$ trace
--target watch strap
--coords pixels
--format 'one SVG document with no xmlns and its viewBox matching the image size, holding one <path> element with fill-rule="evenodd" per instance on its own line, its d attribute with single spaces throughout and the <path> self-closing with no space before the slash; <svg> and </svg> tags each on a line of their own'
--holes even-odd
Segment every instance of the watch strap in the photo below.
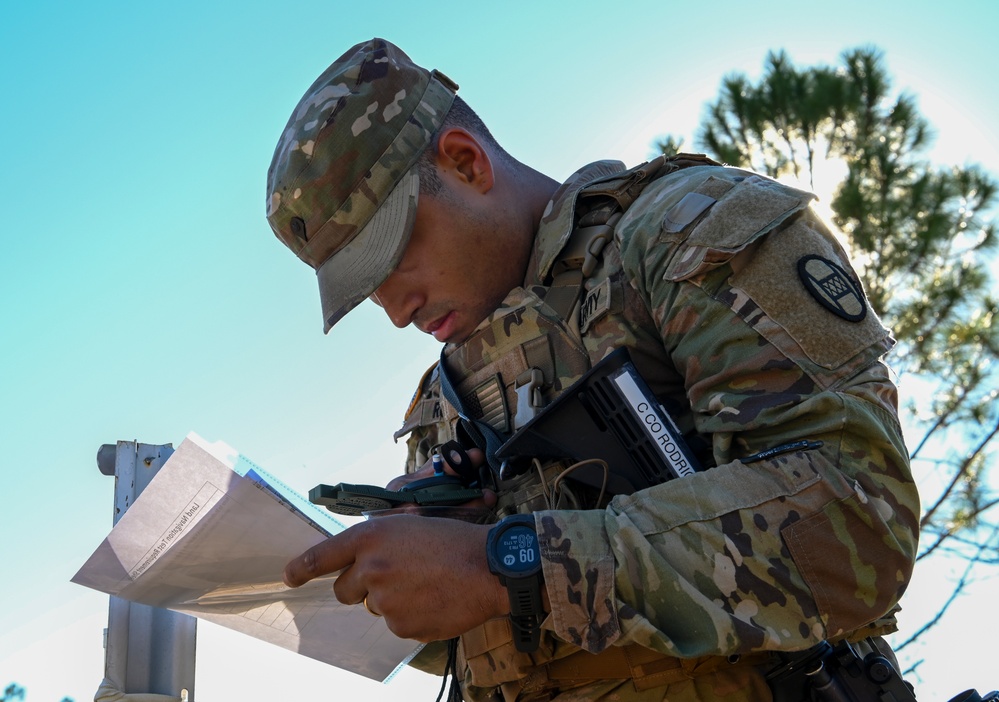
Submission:
<svg viewBox="0 0 999 702">
<path fill-rule="evenodd" d="M 540 641 L 540 624 L 544 617 L 542 594 L 541 590 L 543 579 L 540 557 L 540 545 L 537 540 L 534 516 L 526 514 L 515 514 L 507 517 L 493 527 L 487 539 L 487 555 L 490 571 L 498 576 L 502 585 L 507 589 L 510 607 L 510 620 L 515 646 L 518 651 L 530 653 L 538 648 Z M 516 527 L 527 528 L 533 535 L 533 543 L 530 548 L 535 552 L 530 562 L 536 563 L 536 567 L 528 574 L 519 573 L 502 563 L 503 557 L 512 555 L 497 552 L 505 534 Z"/>
<path fill-rule="evenodd" d="M 542 617 L 543 605 L 541 594 L 541 580 L 540 573 L 526 578 L 506 578 L 505 584 L 508 591 L 511 609 L 510 618 L 515 646 L 518 651 L 531 653 L 538 648 L 540 641 L 540 625 Z"/>
</svg>

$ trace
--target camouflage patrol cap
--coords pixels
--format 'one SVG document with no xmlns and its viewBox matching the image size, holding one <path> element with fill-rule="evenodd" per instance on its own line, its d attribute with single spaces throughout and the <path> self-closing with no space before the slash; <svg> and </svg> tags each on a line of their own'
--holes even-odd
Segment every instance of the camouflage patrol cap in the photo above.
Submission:
<svg viewBox="0 0 999 702">
<path fill-rule="evenodd" d="M 415 165 L 452 104 L 458 86 L 441 74 L 415 65 L 405 53 L 389 42 L 377 38 L 352 47 L 325 70 L 300 100 L 280 137 L 267 176 L 267 218 L 277 237 L 318 273 L 325 332 L 380 285 L 397 265 L 408 242 L 415 216 L 419 181 Z"/>
</svg>

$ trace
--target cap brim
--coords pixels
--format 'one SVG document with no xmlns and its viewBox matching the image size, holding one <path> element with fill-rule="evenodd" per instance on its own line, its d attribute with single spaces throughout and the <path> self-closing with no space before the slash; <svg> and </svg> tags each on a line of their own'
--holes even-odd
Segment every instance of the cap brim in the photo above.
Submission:
<svg viewBox="0 0 999 702">
<path fill-rule="evenodd" d="M 351 241 L 322 264 L 317 271 L 324 322 L 324 333 L 328 333 L 339 320 L 377 289 L 396 267 L 410 238 L 416 213 L 419 189 L 418 169 L 412 168 L 400 181 L 364 227 Z"/>
</svg>

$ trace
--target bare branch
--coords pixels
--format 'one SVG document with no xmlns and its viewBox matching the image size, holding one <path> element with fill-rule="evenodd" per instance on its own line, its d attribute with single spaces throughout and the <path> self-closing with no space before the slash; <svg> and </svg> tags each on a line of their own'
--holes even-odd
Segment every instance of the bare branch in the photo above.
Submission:
<svg viewBox="0 0 999 702">
<path fill-rule="evenodd" d="M 999 524 L 993 528 L 989 537 L 981 545 L 974 556 L 969 559 L 960 579 L 948 598 L 936 614 L 913 634 L 898 645 L 893 645 L 893 649 L 897 652 L 901 651 L 939 623 L 950 607 L 963 592 L 971 581 L 971 576 L 976 566 L 981 561 L 983 553 L 989 548 L 989 544 L 999 535 Z"/>
</svg>

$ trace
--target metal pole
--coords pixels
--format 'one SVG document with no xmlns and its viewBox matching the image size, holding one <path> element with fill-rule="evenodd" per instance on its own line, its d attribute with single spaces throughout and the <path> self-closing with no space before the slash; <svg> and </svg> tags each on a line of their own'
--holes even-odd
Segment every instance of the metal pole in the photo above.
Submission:
<svg viewBox="0 0 999 702">
<path fill-rule="evenodd" d="M 194 702 L 196 635 L 196 619 L 188 615 L 132 602 L 111 596 L 108 623 L 105 635 L 105 676 L 126 693 L 154 693 L 178 697 L 189 702 Z M 116 445 L 105 444 L 98 450 L 97 463 L 102 474 L 115 477 L 114 519 L 115 525 L 174 451 L 171 445 L 151 445 L 119 440 Z"/>
</svg>

